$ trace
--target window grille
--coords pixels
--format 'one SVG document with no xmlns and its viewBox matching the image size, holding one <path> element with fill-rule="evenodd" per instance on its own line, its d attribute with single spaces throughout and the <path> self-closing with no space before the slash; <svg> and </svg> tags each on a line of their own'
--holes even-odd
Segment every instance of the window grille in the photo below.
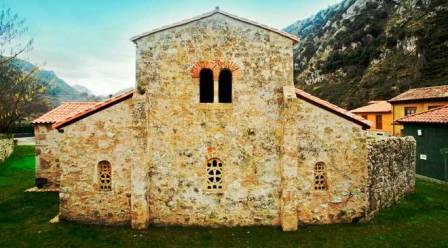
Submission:
<svg viewBox="0 0 448 248">
<path fill-rule="evenodd" d="M 107 161 L 100 161 L 98 165 L 99 182 L 99 186 L 100 190 L 105 191 L 109 191 L 112 189 L 111 164 Z"/>
<path fill-rule="evenodd" d="M 218 190 L 223 188 L 223 177 L 222 173 L 223 165 L 222 161 L 216 158 L 214 158 L 207 161 L 207 170 L 206 168 L 207 174 L 207 189 L 212 190 Z"/>
<path fill-rule="evenodd" d="M 326 175 L 325 170 L 326 172 L 325 163 L 323 162 L 318 162 L 315 164 L 314 173 L 314 189 L 316 190 L 323 191 L 327 189 Z"/>
</svg>

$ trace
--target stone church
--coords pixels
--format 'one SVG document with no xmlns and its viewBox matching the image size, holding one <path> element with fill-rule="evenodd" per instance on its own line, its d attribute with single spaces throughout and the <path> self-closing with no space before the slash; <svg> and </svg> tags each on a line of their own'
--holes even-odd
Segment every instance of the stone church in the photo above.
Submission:
<svg viewBox="0 0 448 248">
<path fill-rule="evenodd" d="M 153 225 L 247 226 L 258 225 L 275 225 L 287 230 L 296 230 L 299 225 L 355 222 L 367 218 L 371 207 L 373 192 L 378 183 L 370 172 L 378 160 L 369 160 L 367 133 L 370 123 L 362 118 L 294 87 L 293 78 L 293 46 L 298 40 L 294 36 L 217 9 L 200 16 L 141 34 L 132 38 L 136 46 L 136 89 L 122 93 L 103 102 L 86 104 L 79 103 L 61 115 L 55 110 L 35 121 L 37 165 L 36 175 L 44 187 L 59 188 L 61 218 L 79 222 L 105 224 L 128 224 L 138 229 Z M 399 188 L 401 194 L 413 192 L 413 173 L 406 166 L 412 169 L 412 142 L 401 142 L 411 150 L 411 155 L 404 154 L 396 164 L 401 179 L 391 178 L 387 189 Z M 403 187 L 396 187 L 395 182 L 403 182 Z M 58 116 L 55 120 L 48 119 L 49 115 Z"/>
</svg>

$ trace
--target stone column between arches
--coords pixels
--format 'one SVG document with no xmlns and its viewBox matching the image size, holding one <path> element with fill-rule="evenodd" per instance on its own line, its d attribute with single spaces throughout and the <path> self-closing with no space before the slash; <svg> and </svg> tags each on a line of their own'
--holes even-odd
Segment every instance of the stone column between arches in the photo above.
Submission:
<svg viewBox="0 0 448 248">
<path fill-rule="evenodd" d="M 296 95 L 295 88 L 291 86 L 285 86 L 283 89 L 283 100 L 284 98 L 282 113 L 283 136 L 282 143 L 282 147 L 280 165 L 281 181 L 280 216 L 281 226 L 284 231 L 295 231 L 298 227 L 297 204 L 296 198 L 298 194 L 297 185 L 297 180 L 298 151 L 297 138 L 298 126 L 296 114 L 298 110 L 299 103 Z"/>
</svg>

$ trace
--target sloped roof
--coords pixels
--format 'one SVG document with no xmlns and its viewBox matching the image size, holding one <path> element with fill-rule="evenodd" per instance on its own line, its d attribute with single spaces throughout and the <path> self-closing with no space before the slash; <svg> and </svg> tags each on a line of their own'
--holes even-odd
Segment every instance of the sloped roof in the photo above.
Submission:
<svg viewBox="0 0 448 248">
<path fill-rule="evenodd" d="M 411 89 L 389 100 L 388 102 L 399 102 L 419 100 L 440 99 L 448 99 L 448 85 L 444 85 L 440 86 L 428 87 L 423 88 L 419 88 Z"/>
<path fill-rule="evenodd" d="M 208 12 L 198 16 L 165 26 L 158 28 L 152 30 L 135 36 L 131 38 L 131 41 L 135 42 L 139 39 L 152 34 L 169 29 L 177 27 L 191 23 L 195 21 L 201 20 L 216 14 L 220 14 L 226 16 L 235 20 L 243 22 L 263 29 L 276 33 L 280 35 L 288 38 L 292 40 L 294 44 L 298 42 L 298 37 L 288 33 L 269 26 L 252 21 L 245 18 L 240 17 L 221 10 L 217 7 L 215 10 Z"/>
<path fill-rule="evenodd" d="M 136 90 L 131 90 L 112 97 L 102 102 L 94 103 L 66 103 L 66 112 L 71 114 L 62 115 L 50 114 L 58 109 L 53 110 L 32 122 L 35 124 L 41 123 L 45 123 L 41 121 L 49 120 L 49 118 L 44 119 L 43 116 L 58 116 L 58 119 L 54 118 L 52 122 L 44 122 L 47 123 L 53 123 L 52 128 L 59 129 L 100 111 L 123 101 L 132 97 L 135 91 Z M 312 104 L 327 110 L 348 120 L 360 125 L 364 128 L 368 128 L 372 125 L 371 122 L 351 113 L 344 109 L 319 98 L 311 95 L 300 89 L 296 89 L 296 96 Z M 73 104 L 83 105 L 84 108 L 78 110 L 80 111 L 69 111 L 69 106 L 73 106 Z M 61 107 L 57 107 L 62 109 Z"/>
<path fill-rule="evenodd" d="M 52 124 L 74 115 L 87 109 L 97 104 L 97 102 L 65 102 L 67 103 L 62 103 L 61 105 L 54 109 L 41 116 L 33 121 L 32 120 L 32 124 Z"/>
<path fill-rule="evenodd" d="M 368 105 L 363 106 L 352 110 L 349 112 L 354 113 L 384 113 L 391 112 L 392 110 L 392 105 L 386 101 L 370 101 Z"/>
<path fill-rule="evenodd" d="M 397 120 L 397 122 L 402 123 L 418 123 L 439 124 L 448 124 L 448 105 L 432 109 L 427 111 L 404 117 Z"/>
<path fill-rule="evenodd" d="M 134 90 L 130 90 L 130 91 L 125 92 L 114 96 L 102 102 L 97 103 L 89 108 L 87 108 L 82 111 L 61 120 L 55 123 L 52 127 L 56 129 L 58 129 L 68 125 L 84 118 L 102 110 L 105 109 L 132 97 Z"/>
<path fill-rule="evenodd" d="M 305 92 L 305 91 L 298 89 L 296 89 L 296 93 L 297 97 L 306 101 L 312 104 L 327 110 L 350 121 L 362 126 L 364 129 L 369 128 L 373 125 L 371 122 L 367 120 L 349 112 L 349 111 L 339 107 L 331 103 Z"/>
</svg>

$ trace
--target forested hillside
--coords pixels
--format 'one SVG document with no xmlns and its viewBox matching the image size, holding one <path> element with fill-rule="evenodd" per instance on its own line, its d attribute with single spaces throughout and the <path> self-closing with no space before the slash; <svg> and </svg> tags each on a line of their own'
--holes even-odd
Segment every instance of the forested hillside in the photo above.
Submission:
<svg viewBox="0 0 448 248">
<path fill-rule="evenodd" d="M 295 64 L 295 82 L 296 86 L 325 99 L 349 109 L 362 105 L 371 100 L 388 99 L 410 88 L 437 85 L 448 84 L 448 0 L 345 0 L 341 3 L 324 10 L 309 18 L 295 23 L 284 30 L 300 37 L 300 41 L 294 50 Z"/>
</svg>

